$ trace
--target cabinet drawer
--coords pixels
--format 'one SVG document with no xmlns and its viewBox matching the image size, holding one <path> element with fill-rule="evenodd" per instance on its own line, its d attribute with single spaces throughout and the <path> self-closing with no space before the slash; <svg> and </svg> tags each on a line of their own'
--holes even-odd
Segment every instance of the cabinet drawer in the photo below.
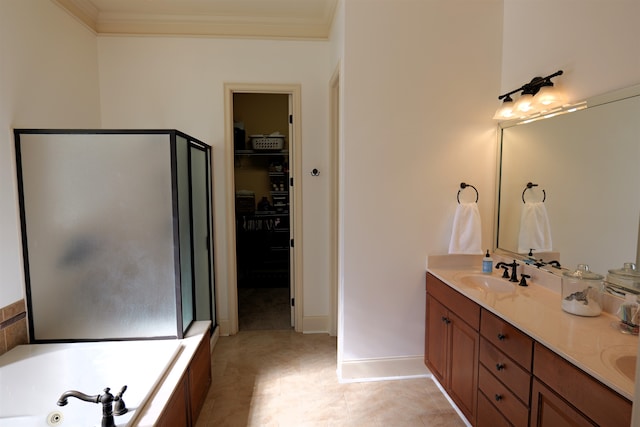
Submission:
<svg viewBox="0 0 640 427">
<path fill-rule="evenodd" d="M 530 396 L 531 374 L 517 364 L 485 339 L 481 337 L 480 344 L 480 353 L 479 358 L 481 363 L 498 379 L 504 384 L 524 403 L 528 405 Z"/>
<path fill-rule="evenodd" d="M 494 377 L 484 366 L 479 365 L 479 389 L 487 398 L 491 400 L 493 404 L 504 417 L 510 421 L 513 426 L 518 427 L 528 427 L 529 413 L 528 407 L 523 404 L 509 389 Z"/>
<path fill-rule="evenodd" d="M 482 392 L 479 391 L 477 401 L 477 416 L 476 427 L 511 427 L 511 425 Z"/>
<path fill-rule="evenodd" d="M 511 325 L 483 308 L 481 316 L 481 322 L 480 333 L 497 348 L 524 368 L 529 371 L 531 370 L 533 349 L 533 340 L 529 337 Z"/>
<path fill-rule="evenodd" d="M 428 272 L 426 278 L 426 288 L 428 293 L 438 300 L 445 306 L 453 312 L 476 331 L 479 329 L 480 321 L 480 306 L 474 302 L 453 289 Z"/>
<path fill-rule="evenodd" d="M 631 414 L 632 406 L 631 402 L 601 383 L 542 345 L 536 342 L 533 369 L 533 374 L 555 392 L 587 416 L 597 424 L 603 426 L 629 426 L 631 421 Z"/>
</svg>

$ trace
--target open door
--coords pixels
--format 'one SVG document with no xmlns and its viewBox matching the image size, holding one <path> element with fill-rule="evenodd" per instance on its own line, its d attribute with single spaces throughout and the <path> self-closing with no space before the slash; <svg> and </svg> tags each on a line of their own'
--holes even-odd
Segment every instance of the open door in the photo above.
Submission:
<svg viewBox="0 0 640 427">
<path fill-rule="evenodd" d="M 296 252 L 301 227 L 297 212 L 299 208 L 299 191 L 293 183 L 300 182 L 296 177 L 299 154 L 299 131 L 294 120 L 296 107 L 299 103 L 299 90 L 298 86 L 227 85 L 227 126 L 233 127 L 233 132 L 226 132 L 229 137 L 228 144 L 234 159 L 228 163 L 231 172 L 228 176 L 231 184 L 228 193 L 232 209 L 227 211 L 230 216 L 227 222 L 234 232 L 229 241 L 231 249 L 229 267 L 233 269 L 229 286 L 229 333 L 233 334 L 243 328 L 241 321 L 246 312 L 244 304 L 251 304 L 244 298 L 251 293 L 242 288 L 251 287 L 255 293 L 266 295 L 261 302 L 272 297 L 262 288 L 269 287 L 285 287 L 286 320 L 273 327 L 270 323 L 275 319 L 265 317 L 258 327 L 247 327 L 244 321 L 245 329 L 277 329 L 290 328 L 301 329 L 301 307 L 294 303 L 301 297 L 300 280 L 301 275 L 300 260 Z M 284 294 L 276 293 L 278 299 Z"/>
</svg>

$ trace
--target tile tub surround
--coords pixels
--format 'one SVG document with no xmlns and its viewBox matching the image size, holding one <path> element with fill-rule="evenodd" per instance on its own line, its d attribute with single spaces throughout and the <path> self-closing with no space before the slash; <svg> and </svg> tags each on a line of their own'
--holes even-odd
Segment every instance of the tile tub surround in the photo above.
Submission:
<svg viewBox="0 0 640 427">
<path fill-rule="evenodd" d="M 18 345 L 28 344 L 28 332 L 26 314 L 26 305 L 25 300 L 20 300 L 0 309 L 0 356 Z"/>
<path fill-rule="evenodd" d="M 596 317 L 581 317 L 564 312 L 561 308 L 560 292 L 553 290 L 556 277 L 543 277 L 543 273 L 552 276 L 554 275 L 538 270 L 538 275 L 529 280 L 532 284 L 527 287 L 520 287 L 514 284 L 514 293 L 503 294 L 477 289 L 461 284 L 455 277 L 462 272 L 481 272 L 480 264 L 469 258 L 456 258 L 459 263 L 434 257 L 429 259 L 429 271 L 450 286 L 478 304 L 516 327 L 576 366 L 630 400 L 633 400 L 634 382 L 603 362 L 603 351 L 619 347 L 637 353 L 638 337 L 620 333 L 611 326 L 619 319 L 606 311 Z M 544 286 L 537 285 L 538 280 L 542 282 L 549 280 Z M 494 271 L 493 275 L 500 278 L 500 272 Z"/>
</svg>

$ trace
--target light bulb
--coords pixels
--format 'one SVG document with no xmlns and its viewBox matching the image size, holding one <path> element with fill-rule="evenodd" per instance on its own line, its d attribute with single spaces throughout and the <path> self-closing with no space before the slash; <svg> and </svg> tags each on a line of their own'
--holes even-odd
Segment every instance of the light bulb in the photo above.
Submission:
<svg viewBox="0 0 640 427">
<path fill-rule="evenodd" d="M 533 95 L 529 94 L 522 94 L 514 106 L 514 110 L 523 113 L 530 113 L 534 111 Z"/>
<path fill-rule="evenodd" d="M 534 102 L 538 105 L 541 110 L 549 110 L 555 107 L 563 105 L 566 99 L 563 93 L 552 85 L 547 86 L 543 86 L 539 91 L 534 98 Z"/>
<path fill-rule="evenodd" d="M 493 119 L 496 120 L 510 119 L 510 118 L 514 117 L 514 102 L 508 95 L 504 100 L 501 106 L 499 107 L 494 115 Z"/>
</svg>

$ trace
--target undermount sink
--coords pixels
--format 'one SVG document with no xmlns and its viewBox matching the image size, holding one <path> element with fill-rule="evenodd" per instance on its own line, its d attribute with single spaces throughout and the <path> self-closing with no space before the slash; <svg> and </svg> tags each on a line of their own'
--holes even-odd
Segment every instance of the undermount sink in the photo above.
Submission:
<svg viewBox="0 0 640 427">
<path fill-rule="evenodd" d="M 506 279 L 490 275 L 475 273 L 465 273 L 457 276 L 456 279 L 463 285 L 478 289 L 501 293 L 511 293 L 515 291 L 517 283 L 510 282 Z"/>
<path fill-rule="evenodd" d="M 631 381 L 635 381 L 637 356 L 637 350 L 635 346 L 613 346 L 602 351 L 601 356 L 602 361 L 609 367 L 612 368 Z"/>
</svg>

